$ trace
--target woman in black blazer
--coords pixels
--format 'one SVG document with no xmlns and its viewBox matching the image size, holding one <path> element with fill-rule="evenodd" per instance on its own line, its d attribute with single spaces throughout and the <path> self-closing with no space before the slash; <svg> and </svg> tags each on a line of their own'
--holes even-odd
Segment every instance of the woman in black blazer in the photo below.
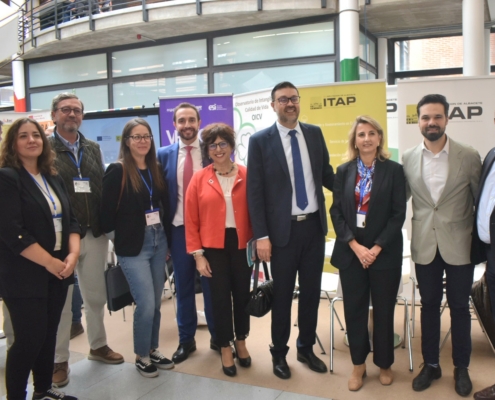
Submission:
<svg viewBox="0 0 495 400">
<path fill-rule="evenodd" d="M 388 156 L 383 149 L 383 131 L 378 122 L 368 116 L 358 116 L 349 133 L 348 154 L 350 161 L 338 167 L 333 190 L 333 205 L 329 208 L 336 235 L 336 241 L 331 260 L 332 265 L 339 269 L 344 301 L 344 309 L 350 350 L 354 369 L 349 381 L 349 390 L 356 391 L 362 386 L 366 370 L 365 360 L 370 350 L 368 330 L 368 315 L 370 294 L 374 309 L 373 316 L 373 356 L 374 362 L 380 369 L 380 382 L 384 385 L 390 385 L 393 380 L 391 366 L 394 360 L 394 309 L 401 276 L 403 240 L 401 230 L 405 218 L 406 208 L 405 179 L 401 164 L 388 160 Z"/>
<path fill-rule="evenodd" d="M 36 121 L 23 117 L 12 124 L 2 145 L 0 157 L 0 290 L 10 315 L 14 331 L 15 341 L 7 353 L 6 370 L 7 399 L 25 399 L 27 382 L 31 371 L 33 372 L 34 392 L 33 399 L 77 399 L 52 389 L 52 379 L 57 329 L 66 298 L 68 286 L 74 282 L 73 274 L 80 252 L 80 228 L 71 208 L 67 192 L 62 179 L 58 176 L 54 166 L 54 154 L 40 125 Z"/>
<path fill-rule="evenodd" d="M 136 118 L 129 121 L 123 129 L 119 158 L 118 162 L 110 164 L 103 178 L 101 225 L 105 233 L 115 232 L 114 242 L 116 255 L 129 284 L 136 306 L 134 314 L 134 351 L 136 355 L 135 365 L 140 374 L 146 377 L 154 377 L 158 375 L 158 369 L 173 369 L 173 362 L 164 357 L 158 350 L 161 298 L 165 280 L 165 264 L 168 250 L 167 241 L 169 226 L 167 222 L 168 211 L 168 191 L 156 159 L 156 153 L 150 126 L 144 119 Z"/>
</svg>

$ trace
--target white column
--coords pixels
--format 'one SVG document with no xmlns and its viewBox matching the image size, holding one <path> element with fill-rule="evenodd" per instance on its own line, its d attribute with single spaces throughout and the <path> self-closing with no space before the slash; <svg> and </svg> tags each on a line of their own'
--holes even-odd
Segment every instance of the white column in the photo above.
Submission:
<svg viewBox="0 0 495 400">
<path fill-rule="evenodd" d="M 484 45 L 485 43 L 484 49 L 485 59 L 484 66 L 485 68 L 484 75 L 490 75 L 491 59 L 491 52 L 490 33 L 490 29 L 484 29 L 485 38 Z"/>
<path fill-rule="evenodd" d="M 341 77 L 341 81 L 350 81 L 359 80 L 359 7 L 358 0 L 339 0 L 339 25 L 340 47 L 340 55 Z"/>
<path fill-rule="evenodd" d="M 463 22 L 464 65 L 463 72 L 465 76 L 479 76 L 485 74 L 485 53 L 484 12 L 484 0 L 463 0 L 462 14 Z"/>
<path fill-rule="evenodd" d="M 388 77 L 387 62 L 388 53 L 387 48 L 388 42 L 386 38 L 378 38 L 378 79 L 383 79 L 387 80 Z"/>
<path fill-rule="evenodd" d="M 25 85 L 24 66 L 24 62 L 22 58 L 14 58 L 12 62 L 12 75 L 13 79 L 14 99 L 14 112 L 26 112 Z"/>
</svg>

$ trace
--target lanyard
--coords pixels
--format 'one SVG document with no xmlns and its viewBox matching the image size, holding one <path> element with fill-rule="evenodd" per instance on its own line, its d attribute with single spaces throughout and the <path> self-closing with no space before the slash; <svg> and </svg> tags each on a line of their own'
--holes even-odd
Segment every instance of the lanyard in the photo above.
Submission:
<svg viewBox="0 0 495 400">
<path fill-rule="evenodd" d="M 150 194 L 150 209 L 153 210 L 152 198 L 153 192 L 153 183 L 152 176 L 150 172 L 149 167 L 147 170 L 150 179 L 151 187 L 149 186 L 148 185 L 141 172 L 142 171 L 138 169 L 139 172 L 144 183 Z"/>
<path fill-rule="evenodd" d="M 30 174 L 33 180 L 39 188 L 50 200 L 53 206 L 54 212 L 53 216 L 56 217 L 62 216 L 57 214 L 56 204 L 54 199 L 50 192 L 46 179 L 42 174 L 41 176 L 45 185 L 46 191 L 42 188 L 42 187 L 34 177 L 34 176 Z"/>
<path fill-rule="evenodd" d="M 80 147 L 79 152 L 80 153 L 77 162 L 74 155 L 71 151 L 67 153 L 69 157 L 77 168 L 79 177 L 82 179 L 81 171 L 80 168 L 83 156 L 84 148 L 82 147 Z"/>
</svg>

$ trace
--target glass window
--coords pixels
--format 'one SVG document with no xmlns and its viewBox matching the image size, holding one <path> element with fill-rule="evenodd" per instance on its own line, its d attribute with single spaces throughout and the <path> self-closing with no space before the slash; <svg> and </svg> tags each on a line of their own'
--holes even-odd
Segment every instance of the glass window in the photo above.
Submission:
<svg viewBox="0 0 495 400">
<path fill-rule="evenodd" d="M 108 99 L 108 92 L 107 85 L 100 85 L 102 86 L 84 87 L 85 88 L 70 89 L 70 88 L 61 90 L 30 94 L 31 106 L 31 110 L 47 110 L 51 109 L 51 103 L 53 98 L 58 94 L 64 92 L 68 92 L 77 95 L 84 105 L 84 111 L 87 112 L 89 111 L 104 110 L 109 108 Z"/>
<path fill-rule="evenodd" d="M 367 69 L 360 66 L 359 68 L 360 80 L 362 81 L 371 80 L 375 80 L 376 78 L 376 74 L 371 71 L 367 70 Z"/>
<path fill-rule="evenodd" d="M 219 37 L 213 39 L 214 65 L 223 65 L 250 62 L 298 57 L 304 57 L 334 54 L 334 22 L 327 22 L 298 26 L 289 26 L 285 28 Z"/>
<path fill-rule="evenodd" d="M 207 66 L 207 51 L 206 40 L 196 40 L 198 41 L 185 42 L 167 45 L 156 46 L 130 50 L 115 52 L 112 53 L 112 60 L 113 68 L 112 73 L 114 77 L 127 76 L 169 71 L 180 70 Z"/>
<path fill-rule="evenodd" d="M 0 107 L 10 107 L 14 106 L 14 93 L 13 86 L 6 86 L 4 87 L 0 87 Z"/>
<path fill-rule="evenodd" d="M 491 33 L 490 36 L 490 56 L 491 60 L 490 63 L 491 65 L 495 65 L 495 33 Z"/>
<path fill-rule="evenodd" d="M 395 43 L 395 71 L 408 71 L 433 69 L 463 67 L 463 36 L 454 36 L 452 37 L 447 37 L 401 41 Z"/>
<path fill-rule="evenodd" d="M 360 41 L 359 50 L 360 58 L 364 61 L 373 66 L 376 67 L 376 43 L 372 39 L 368 37 L 362 32 L 360 32 Z"/>
<path fill-rule="evenodd" d="M 249 92 L 262 89 L 271 88 L 278 83 L 282 81 L 287 80 L 297 86 L 315 84 L 320 84 L 331 83 L 335 81 L 335 66 L 333 62 L 328 63 L 310 64 L 256 69 L 228 72 L 223 72 L 215 73 L 214 77 L 215 83 L 215 93 L 232 93 L 236 94 Z"/>
<path fill-rule="evenodd" d="M 35 87 L 94 80 L 107 78 L 107 67 L 105 54 L 99 54 L 97 55 L 78 57 L 69 59 L 45 62 L 33 64 L 29 65 L 29 79 L 30 87 Z"/>
<path fill-rule="evenodd" d="M 158 101 L 159 97 L 198 94 L 208 94 L 208 81 L 207 74 L 198 75 L 178 76 L 179 77 L 153 79 L 122 83 L 113 85 L 114 108 L 119 108 L 137 106 L 153 107 Z"/>
</svg>

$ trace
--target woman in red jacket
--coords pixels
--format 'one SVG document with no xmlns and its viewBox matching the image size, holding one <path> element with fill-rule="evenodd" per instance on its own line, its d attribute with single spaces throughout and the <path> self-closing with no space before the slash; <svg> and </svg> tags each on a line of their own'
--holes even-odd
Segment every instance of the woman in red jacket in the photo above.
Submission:
<svg viewBox="0 0 495 400">
<path fill-rule="evenodd" d="M 223 372 L 229 376 L 236 376 L 236 368 L 229 342 L 233 340 L 235 330 L 235 345 L 239 362 L 242 367 L 249 367 L 252 363 L 245 343 L 250 327 L 249 315 L 244 311 L 249 300 L 251 269 L 248 265 L 246 255 L 246 245 L 252 234 L 246 196 L 247 168 L 231 161 L 231 155 L 235 147 L 235 134 L 232 128 L 224 123 L 209 124 L 202 132 L 203 148 L 204 155 L 212 160 L 212 164 L 192 176 L 186 195 L 185 217 L 187 251 L 195 256 L 197 270 L 203 276 L 208 277 L 212 295 L 213 314 L 216 332 L 216 342 L 221 348 Z"/>
</svg>

